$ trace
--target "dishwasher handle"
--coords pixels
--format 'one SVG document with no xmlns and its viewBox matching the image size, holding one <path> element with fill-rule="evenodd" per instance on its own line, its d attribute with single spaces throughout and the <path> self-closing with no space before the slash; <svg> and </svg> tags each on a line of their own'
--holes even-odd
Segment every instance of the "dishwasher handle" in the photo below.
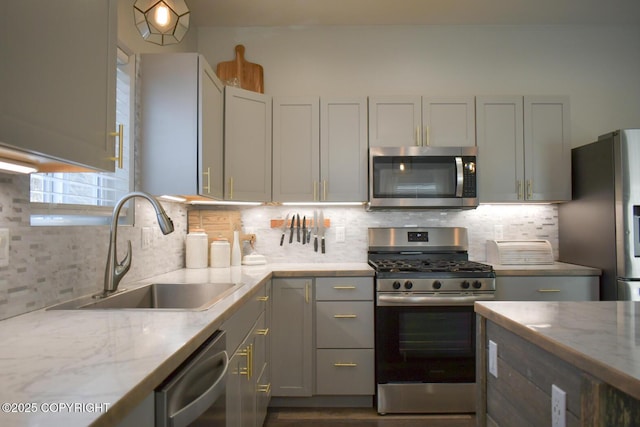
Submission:
<svg viewBox="0 0 640 427">
<path fill-rule="evenodd" d="M 221 373 L 211 386 L 195 399 L 182 407 L 167 415 L 168 425 L 172 427 L 186 427 L 203 414 L 225 391 L 229 362 L 228 352 L 222 351 L 198 363 L 198 365 L 188 372 L 183 379 L 185 384 L 193 383 L 203 376 L 205 372 L 209 371 L 222 363 L 224 368 Z"/>
</svg>

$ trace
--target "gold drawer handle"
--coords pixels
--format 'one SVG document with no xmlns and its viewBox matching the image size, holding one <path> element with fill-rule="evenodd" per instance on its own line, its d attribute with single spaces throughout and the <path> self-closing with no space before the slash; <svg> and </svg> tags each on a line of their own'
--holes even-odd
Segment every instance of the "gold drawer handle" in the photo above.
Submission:
<svg viewBox="0 0 640 427">
<path fill-rule="evenodd" d="M 542 293 L 557 293 L 562 291 L 558 289 L 557 289 L 538 289 L 537 292 Z"/>
<path fill-rule="evenodd" d="M 262 297 L 258 297 L 257 300 L 261 302 L 267 302 L 269 300 L 269 296 L 260 296 Z"/>
<path fill-rule="evenodd" d="M 334 367 L 357 367 L 357 364 L 355 363 L 343 363 L 337 362 L 339 363 L 334 363 Z"/>
<path fill-rule="evenodd" d="M 108 136 L 114 136 L 118 138 L 118 155 L 114 157 L 110 157 L 109 159 L 116 162 L 119 169 L 123 169 L 124 151 L 124 127 L 123 123 L 118 125 L 118 130 L 114 132 L 110 132 Z"/>
<path fill-rule="evenodd" d="M 257 391 L 263 393 L 270 394 L 271 390 L 271 383 L 264 385 L 258 385 L 257 387 Z"/>
<path fill-rule="evenodd" d="M 333 289 L 340 290 L 351 290 L 356 289 L 356 286 L 333 286 Z"/>
<path fill-rule="evenodd" d="M 268 335 L 269 331 L 269 328 L 264 328 L 266 329 L 258 329 L 256 332 L 257 335 Z"/>
<path fill-rule="evenodd" d="M 239 351 L 236 353 L 240 356 L 245 356 L 247 365 L 245 368 L 240 368 L 240 375 L 246 375 L 247 379 L 251 379 L 252 375 L 253 355 L 253 345 L 251 344 L 244 349 L 246 350 Z"/>
<path fill-rule="evenodd" d="M 334 318 L 357 318 L 357 315 L 355 314 L 338 314 L 334 315 Z"/>
</svg>

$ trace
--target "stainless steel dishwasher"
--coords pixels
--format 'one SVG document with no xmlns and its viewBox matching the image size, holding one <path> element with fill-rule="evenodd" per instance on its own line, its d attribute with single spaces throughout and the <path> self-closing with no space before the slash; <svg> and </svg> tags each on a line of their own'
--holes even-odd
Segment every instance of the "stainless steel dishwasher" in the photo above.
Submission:
<svg viewBox="0 0 640 427">
<path fill-rule="evenodd" d="M 156 389 L 155 395 L 156 427 L 208 426 L 213 427 L 226 426 L 226 395 L 225 391 L 229 360 L 226 350 L 226 339 L 224 331 L 217 331 Z"/>
</svg>

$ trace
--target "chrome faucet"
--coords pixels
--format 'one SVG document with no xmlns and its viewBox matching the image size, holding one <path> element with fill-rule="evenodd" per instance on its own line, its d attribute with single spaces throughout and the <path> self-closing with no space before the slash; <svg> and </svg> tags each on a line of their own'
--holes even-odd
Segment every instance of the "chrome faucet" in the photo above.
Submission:
<svg viewBox="0 0 640 427">
<path fill-rule="evenodd" d="M 116 257 L 116 249 L 118 218 L 122 207 L 128 200 L 138 196 L 147 199 L 155 209 L 159 226 L 164 235 L 166 235 L 174 231 L 174 226 L 172 221 L 167 215 L 160 203 L 152 196 L 143 192 L 131 192 L 120 199 L 115 206 L 113 211 L 110 232 L 110 237 L 108 254 L 105 272 L 103 297 L 116 291 L 119 283 L 124 276 L 129 271 L 131 264 L 131 240 L 128 241 L 127 253 L 121 262 L 117 262 Z"/>
</svg>

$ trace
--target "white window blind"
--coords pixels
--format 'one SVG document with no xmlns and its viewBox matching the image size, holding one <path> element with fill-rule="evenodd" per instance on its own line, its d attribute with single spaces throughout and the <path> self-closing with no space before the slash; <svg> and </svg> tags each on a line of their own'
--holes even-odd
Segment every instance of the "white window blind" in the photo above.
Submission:
<svg viewBox="0 0 640 427">
<path fill-rule="evenodd" d="M 123 168 L 111 173 L 39 173 L 31 175 L 30 186 L 30 199 L 35 213 L 31 219 L 32 225 L 55 225 L 104 223 L 104 218 L 111 215 L 112 208 L 118 200 L 133 189 L 133 163 L 131 145 L 131 134 L 134 102 L 133 83 L 135 79 L 135 60 L 118 48 L 118 56 L 116 94 L 116 123 L 124 125 L 123 141 L 124 145 Z M 95 221 L 86 217 L 97 217 Z"/>
</svg>

